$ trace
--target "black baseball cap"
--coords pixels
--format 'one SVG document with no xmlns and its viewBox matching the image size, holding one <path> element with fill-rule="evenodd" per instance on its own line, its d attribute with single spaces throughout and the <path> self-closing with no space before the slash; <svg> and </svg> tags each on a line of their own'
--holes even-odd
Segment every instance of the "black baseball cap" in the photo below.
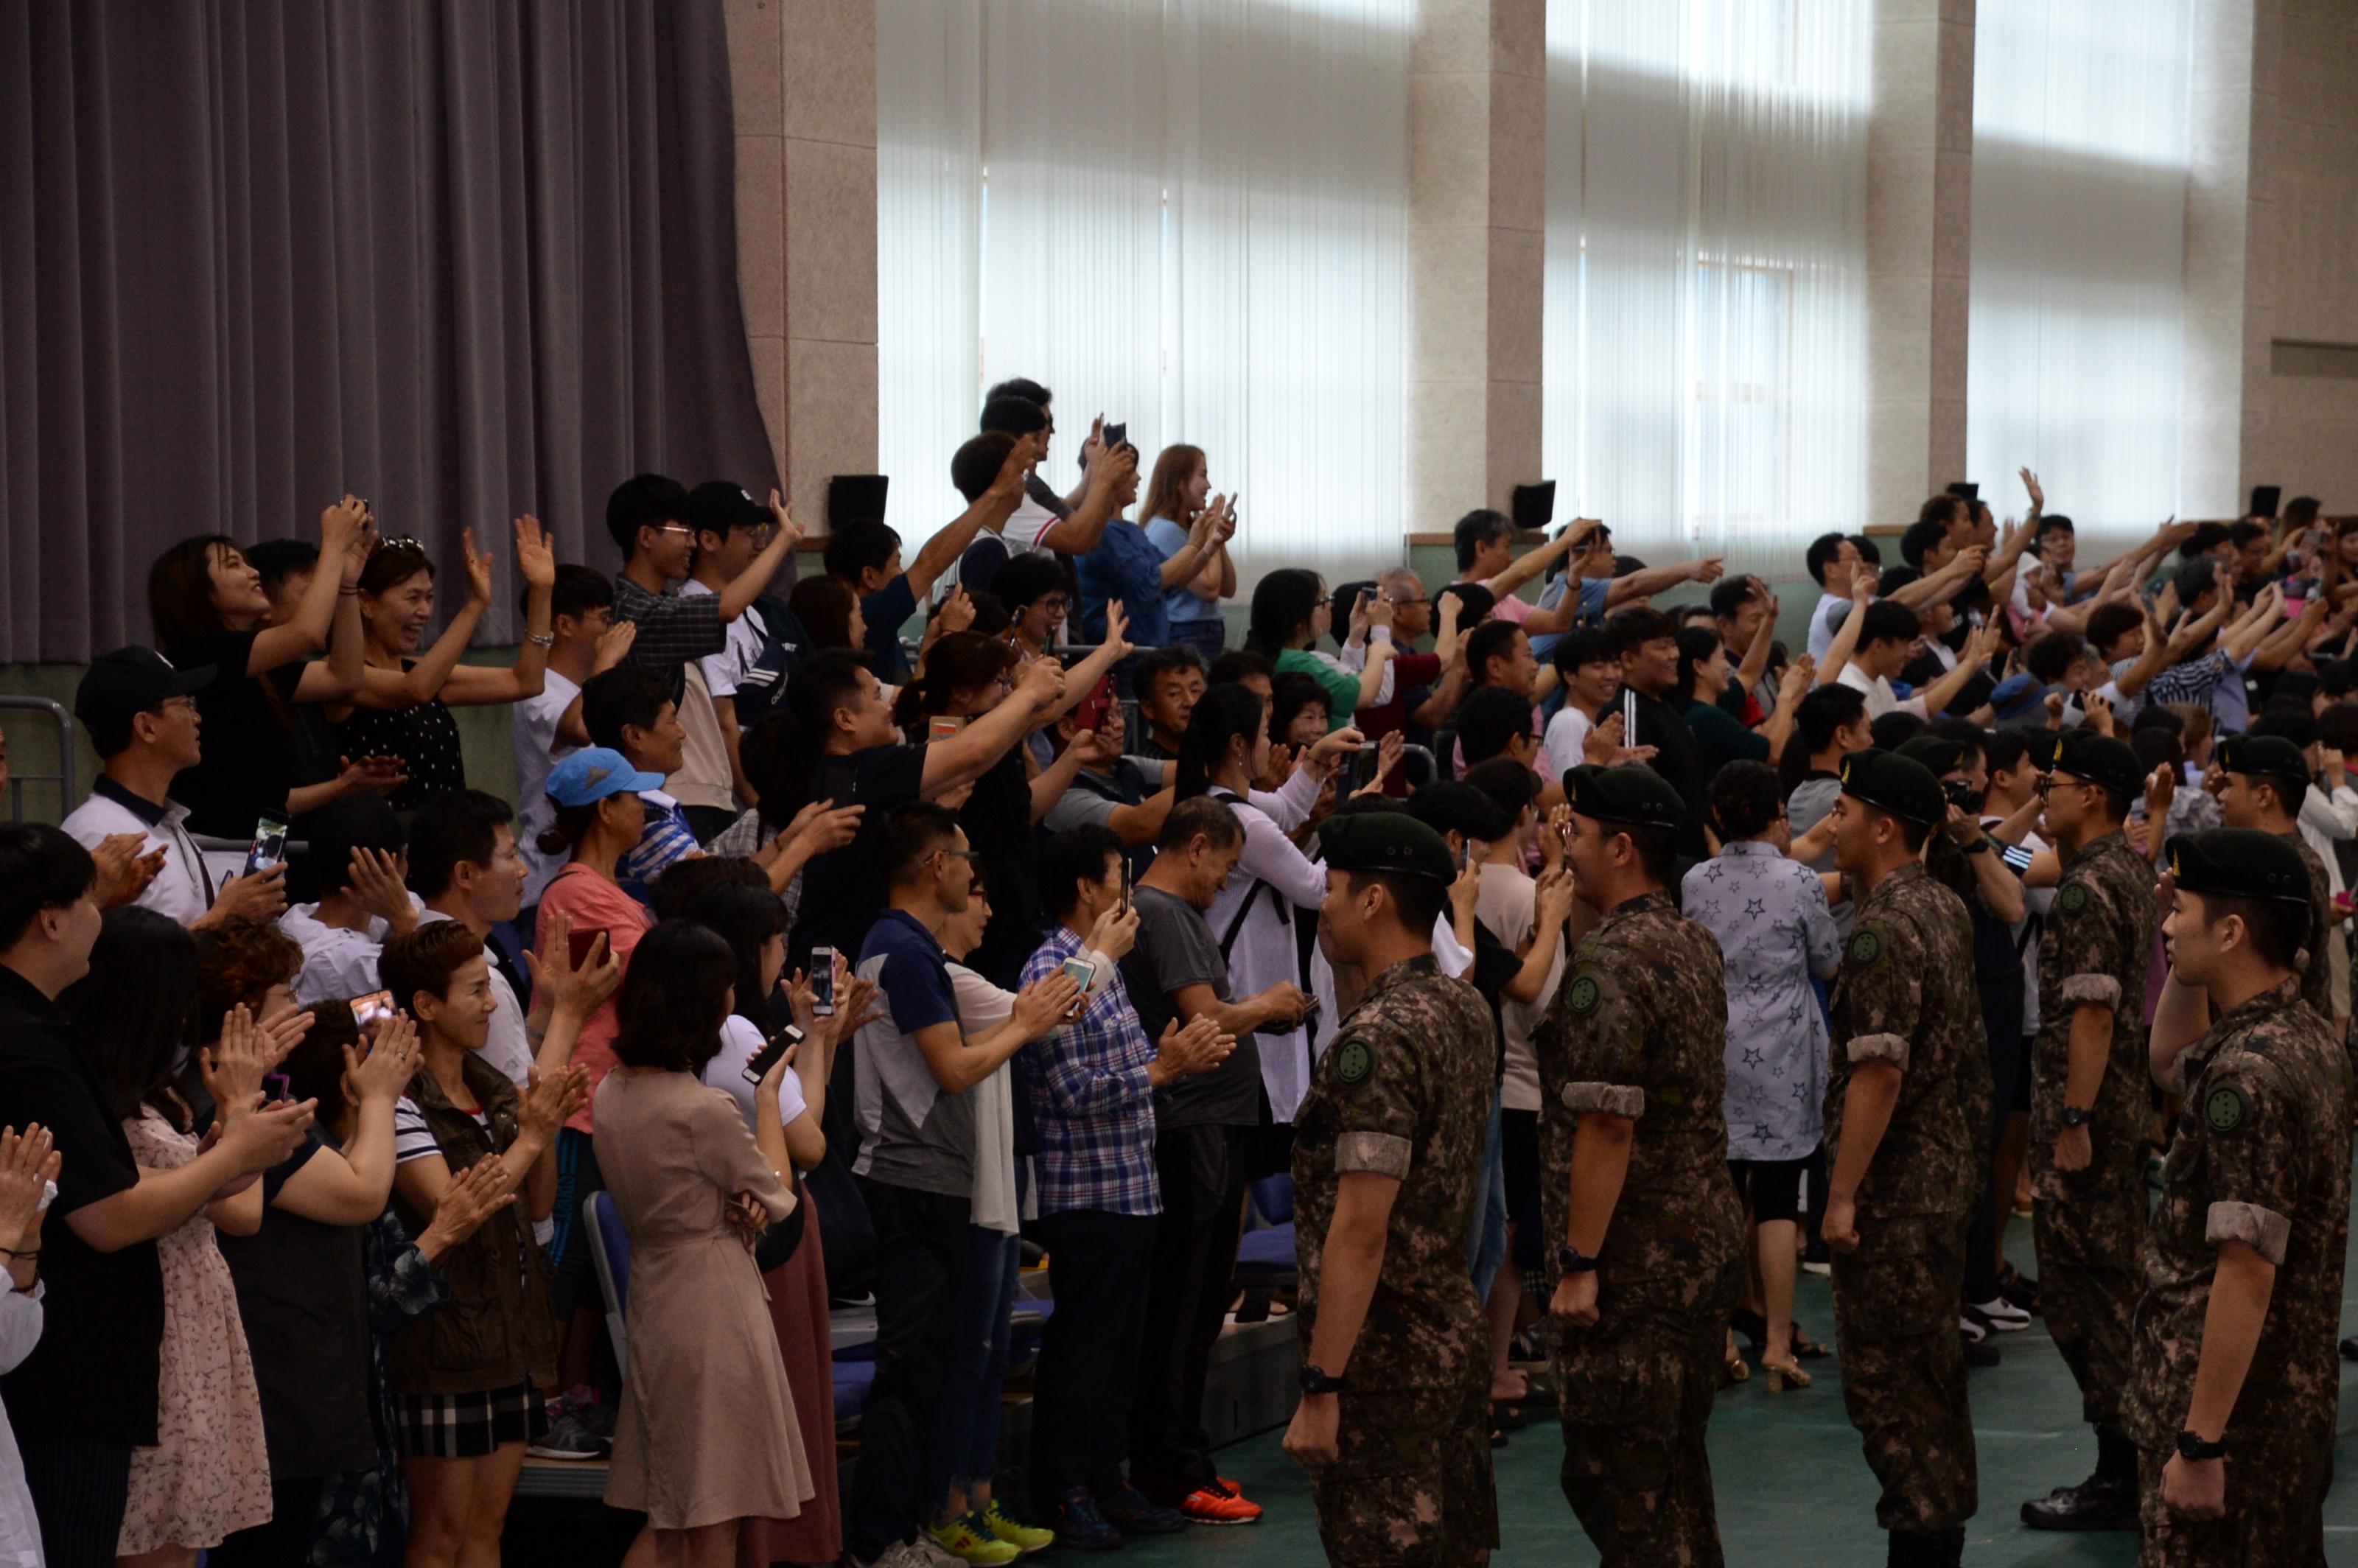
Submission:
<svg viewBox="0 0 2358 1568">
<path fill-rule="evenodd" d="M 1445 884 L 1454 881 L 1459 871 L 1444 838 L 1434 829 L 1403 812 L 1384 810 L 1329 817 L 1318 829 L 1325 866 L 1335 871 L 1394 872 L 1427 878 Z"/>
<path fill-rule="evenodd" d="M 1689 814 L 1685 800 L 1667 780 L 1649 768 L 1635 763 L 1610 767 L 1584 763 L 1563 777 L 1567 803 L 1574 813 L 1606 823 L 1683 829 Z"/>
<path fill-rule="evenodd" d="M 2283 736 L 2242 734 L 2222 738 L 2214 749 L 2213 761 L 2223 772 L 2287 779 L 2307 785 L 2311 776 L 2303 750 Z"/>
<path fill-rule="evenodd" d="M 1928 828 L 1945 820 L 1950 803 L 1937 777 L 1920 762 L 1895 752 L 1871 747 L 1849 754 L 1842 761 L 1839 776 L 1842 792 L 1866 804 Z"/>
<path fill-rule="evenodd" d="M 135 645 L 115 650 L 92 661 L 77 688 L 73 711 L 93 736 L 123 732 L 135 715 L 155 709 L 169 697 L 191 694 L 211 685 L 216 672 L 211 665 L 178 668 L 153 648 Z"/>
<path fill-rule="evenodd" d="M 773 520 L 768 508 L 757 503 L 741 486 L 728 481 L 712 481 L 699 485 L 687 495 L 684 519 L 689 527 L 700 533 L 708 529 L 724 537 L 733 528 L 760 528 Z"/>
<path fill-rule="evenodd" d="M 2118 796 L 2133 799 L 2140 793 L 2146 773 L 2133 750 L 2125 741 L 2082 728 L 2062 732 L 2051 771 L 2099 784 Z"/>
<path fill-rule="evenodd" d="M 2277 835 L 2256 829 L 2223 827 L 2170 837 L 2165 844 L 2165 862 L 2178 888 L 2190 892 L 2237 898 L 2260 898 L 2308 904 L 2313 892 L 2305 864 L 2290 841 Z"/>
</svg>

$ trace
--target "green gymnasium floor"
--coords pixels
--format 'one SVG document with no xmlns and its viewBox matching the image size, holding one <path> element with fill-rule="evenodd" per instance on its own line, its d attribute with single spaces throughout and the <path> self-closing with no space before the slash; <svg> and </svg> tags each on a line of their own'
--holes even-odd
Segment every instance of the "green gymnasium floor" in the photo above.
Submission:
<svg viewBox="0 0 2358 1568">
<path fill-rule="evenodd" d="M 1812 1568 L 1881 1568 L 1885 1540 L 1873 1520 L 1874 1486 L 1843 1409 L 1838 1360 L 1809 1363 L 1817 1379 L 1812 1389 L 1770 1396 L 1759 1377 L 1720 1394 L 1710 1436 L 1722 1538 L 1730 1568 L 1809 1563 Z M 1981 1510 L 1971 1525 L 1965 1561 L 1970 1568 L 2125 1568 L 2136 1560 L 2130 1534 L 2062 1535 L 2030 1531 L 2018 1524 L 2019 1501 L 2083 1477 L 2093 1465 L 2094 1443 L 2078 1418 L 2077 1391 L 2040 1324 L 2001 1338 L 2002 1366 L 1974 1372 L 1971 1386 L 1980 1470 Z M 1268 1509 L 1260 1525 L 1134 1542 L 1120 1555 L 1125 1564 L 1305 1565 L 1323 1562 L 1304 1483 L 1271 1432 L 1222 1452 L 1223 1471 Z M 1598 1561 L 1556 1486 L 1562 1445 L 1550 1415 L 1530 1423 L 1496 1454 L 1501 1544 L 1492 1562 L 1502 1566 L 1592 1564 Z M 2346 1364 L 2338 1462 L 2349 1483 L 2334 1490 L 2326 1503 L 2328 1562 L 2358 1565 L 2358 1366 Z M 1826 1280 L 1803 1274 L 1798 1316 L 1812 1336 L 1832 1343 L 1832 1317 Z M 2358 1266 L 2345 1292 L 2344 1330 L 2358 1326 Z M 2010 1233 L 2017 1257 L 2028 1259 L 2028 1227 L 2017 1224 Z"/>
</svg>

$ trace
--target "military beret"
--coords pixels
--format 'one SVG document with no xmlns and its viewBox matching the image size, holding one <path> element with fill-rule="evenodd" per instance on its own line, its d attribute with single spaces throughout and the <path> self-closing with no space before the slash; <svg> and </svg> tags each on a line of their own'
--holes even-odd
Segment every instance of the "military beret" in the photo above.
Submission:
<svg viewBox="0 0 2358 1568">
<path fill-rule="evenodd" d="M 1937 777 L 1920 761 L 1872 746 L 1844 757 L 1840 768 L 1840 784 L 1844 794 L 1902 818 L 1930 827 L 1946 819 L 1949 802 Z"/>
<path fill-rule="evenodd" d="M 1683 827 L 1689 816 L 1685 800 L 1667 780 L 1648 767 L 1632 764 L 1609 767 L 1584 763 L 1563 777 L 1567 803 L 1574 813 L 1602 822 L 1674 828 Z"/>
<path fill-rule="evenodd" d="M 2133 750 L 2123 741 L 2082 729 L 2074 729 L 2061 734 L 2051 771 L 2065 773 L 2098 784 L 2121 796 L 2134 798 L 2142 789 L 2145 773 Z"/>
<path fill-rule="evenodd" d="M 2021 731 L 2025 738 L 2027 753 L 2038 772 L 2051 772 L 2055 767 L 2061 739 L 2060 731 L 2041 726 L 2023 728 Z"/>
<path fill-rule="evenodd" d="M 2308 784 L 2311 775 L 2304 752 L 2288 738 L 2273 735 L 2232 735 L 2222 739 L 2214 749 L 2213 760 L 2223 771 L 2267 777 L 2278 777 Z"/>
<path fill-rule="evenodd" d="M 1382 871 L 1425 877 L 1444 883 L 1454 881 L 1459 869 L 1444 838 L 1435 829 L 1400 811 L 1378 811 L 1329 817 L 1318 830 L 1325 860 L 1329 869 L 1345 871 Z"/>
<path fill-rule="evenodd" d="M 1909 740 L 1896 750 L 1895 755 L 1920 762 L 1937 777 L 1963 767 L 1968 755 L 1966 747 L 1960 741 L 1931 735 L 1920 734 Z"/>
<path fill-rule="evenodd" d="M 2287 838 L 2258 829 L 2224 827 L 2169 837 L 2165 846 L 2165 861 L 2177 887 L 2186 892 L 2239 898 L 2261 898 L 2308 903 L 2313 895 L 2309 874 L 2298 850 Z"/>
</svg>

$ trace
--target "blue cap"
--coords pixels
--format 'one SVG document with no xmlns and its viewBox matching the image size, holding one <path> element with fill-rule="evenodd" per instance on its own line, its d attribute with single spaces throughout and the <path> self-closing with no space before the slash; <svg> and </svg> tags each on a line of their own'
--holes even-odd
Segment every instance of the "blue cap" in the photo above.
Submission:
<svg viewBox="0 0 2358 1568">
<path fill-rule="evenodd" d="M 546 785 L 546 795 L 561 808 L 587 806 L 615 794 L 659 789 L 665 783 L 664 775 L 634 770 L 622 754 L 609 748 L 589 747 L 571 753 L 555 763 Z"/>
<path fill-rule="evenodd" d="M 2046 687 L 2036 676 L 2024 673 L 2012 676 L 1998 683 L 1989 697 L 1996 723 L 2002 725 L 2042 711 Z"/>
</svg>

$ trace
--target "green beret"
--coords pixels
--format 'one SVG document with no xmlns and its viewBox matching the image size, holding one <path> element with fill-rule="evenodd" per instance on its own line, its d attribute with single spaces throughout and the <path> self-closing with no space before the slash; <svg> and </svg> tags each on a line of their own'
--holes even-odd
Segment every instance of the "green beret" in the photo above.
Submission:
<svg viewBox="0 0 2358 1568">
<path fill-rule="evenodd" d="M 1950 803 L 1937 777 L 1920 761 L 1873 746 L 1845 756 L 1839 768 L 1842 793 L 1898 816 L 1928 828 L 1945 820 Z"/>
<path fill-rule="evenodd" d="M 2123 741 L 2082 729 L 2074 729 L 2062 733 L 2052 770 L 2102 785 L 2121 797 L 2134 799 L 2142 790 L 2146 773 L 2133 750 Z"/>
<path fill-rule="evenodd" d="M 2306 866 L 2293 844 L 2282 837 L 2257 829 L 2226 827 L 2169 837 L 2165 846 L 2165 861 L 2177 887 L 2186 892 L 2226 897 L 2272 899 L 2306 904 L 2311 901 L 2312 890 Z"/>
<path fill-rule="evenodd" d="M 1583 763 L 1563 777 L 1567 804 L 1575 814 L 1607 823 L 1682 828 L 1689 816 L 1685 800 L 1668 781 L 1650 768 L 1634 764 L 1608 767 Z"/>
<path fill-rule="evenodd" d="M 1920 733 L 1896 749 L 1895 755 L 1920 762 L 1937 777 L 1961 768 L 1964 765 L 1968 753 L 1966 747 L 1960 741 Z"/>
<path fill-rule="evenodd" d="M 1382 871 L 1425 877 L 1447 884 L 1458 875 L 1455 860 L 1441 833 L 1401 811 L 1379 811 L 1331 816 L 1319 827 L 1319 838 L 1326 867 L 1341 871 Z"/>
<path fill-rule="evenodd" d="M 2289 740 L 2277 735 L 2232 735 L 2220 740 L 2213 752 L 2213 761 L 2224 772 L 2285 779 L 2309 784 L 2311 775 L 2304 752 Z"/>
</svg>

